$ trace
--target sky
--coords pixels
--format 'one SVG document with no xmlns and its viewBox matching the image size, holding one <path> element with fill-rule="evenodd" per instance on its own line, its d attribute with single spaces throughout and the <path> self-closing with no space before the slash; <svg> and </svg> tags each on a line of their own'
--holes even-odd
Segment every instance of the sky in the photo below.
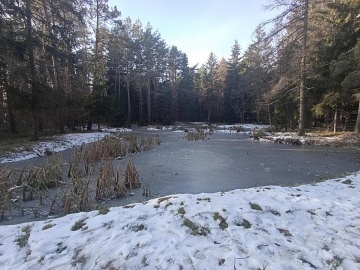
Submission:
<svg viewBox="0 0 360 270">
<path fill-rule="evenodd" d="M 134 21 L 138 18 L 145 27 L 148 22 L 152 25 L 154 30 L 158 30 L 165 42 L 170 46 L 174 45 L 188 56 L 190 65 L 205 63 L 210 53 L 213 52 L 219 60 L 223 57 L 228 58 L 231 52 L 231 48 L 237 40 L 241 46 L 243 53 L 252 42 L 252 35 L 257 26 L 262 22 L 273 17 L 275 14 L 265 10 L 263 6 L 270 2 L 266 0 L 169 0 L 109 0 L 109 6 L 116 6 L 122 12 L 122 18 L 130 17 Z"/>
</svg>

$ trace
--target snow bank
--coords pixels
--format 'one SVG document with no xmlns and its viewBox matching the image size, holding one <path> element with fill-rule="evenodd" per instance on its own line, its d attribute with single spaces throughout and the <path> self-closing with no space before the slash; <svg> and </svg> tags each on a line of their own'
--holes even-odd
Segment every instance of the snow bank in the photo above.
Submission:
<svg viewBox="0 0 360 270">
<path fill-rule="evenodd" d="M 192 195 L 188 194 L 169 196 L 123 207 L 111 208 L 107 215 L 99 215 L 97 211 L 70 215 L 57 219 L 17 225 L 2 226 L 0 233 L 0 264 L 3 269 L 129 269 L 265 269 L 269 270 L 294 269 L 360 269 L 360 174 L 354 174 L 345 178 L 330 180 L 320 183 L 295 187 L 278 187 L 272 186 L 233 191 L 222 193 Z M 21 248 L 19 242 L 25 244 Z"/>
</svg>

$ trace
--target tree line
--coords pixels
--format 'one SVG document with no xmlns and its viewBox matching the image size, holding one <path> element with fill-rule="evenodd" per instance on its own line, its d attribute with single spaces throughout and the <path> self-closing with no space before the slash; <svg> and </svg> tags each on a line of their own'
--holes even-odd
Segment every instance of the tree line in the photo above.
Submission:
<svg viewBox="0 0 360 270">
<path fill-rule="evenodd" d="M 360 123 L 359 112 L 360 90 L 360 2 L 353 0 L 272 0 L 267 9 L 279 9 L 279 15 L 270 21 L 260 24 L 254 32 L 252 44 L 243 51 L 237 40 L 230 49 L 229 59 L 219 59 L 211 52 L 206 62 L 200 66 L 189 66 L 187 55 L 175 46 L 169 46 L 161 36 L 150 24 L 144 25 L 140 21 L 122 17 L 116 7 L 110 8 L 107 0 L 0 0 L 0 129 L 5 132 L 16 133 L 30 132 L 34 141 L 44 132 L 63 132 L 67 129 L 85 128 L 91 130 L 94 124 L 105 123 L 114 126 L 137 124 L 169 124 L 179 121 L 192 121 L 257 123 L 270 124 L 276 128 L 285 130 L 298 128 L 300 136 L 304 134 L 305 128 L 324 126 L 335 130 L 352 129 L 359 133 Z M 266 32 L 268 22 L 273 27 Z"/>
</svg>

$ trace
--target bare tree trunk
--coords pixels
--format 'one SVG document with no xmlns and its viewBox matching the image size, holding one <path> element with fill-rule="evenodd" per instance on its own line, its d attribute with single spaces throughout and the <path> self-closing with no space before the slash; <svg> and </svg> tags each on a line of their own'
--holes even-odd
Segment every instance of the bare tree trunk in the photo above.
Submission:
<svg viewBox="0 0 360 270">
<path fill-rule="evenodd" d="M 179 121 L 179 117 L 178 100 L 178 91 L 177 87 L 178 87 L 176 80 L 176 77 L 174 82 L 171 87 L 172 89 L 171 107 L 172 114 L 171 121 Z"/>
<path fill-rule="evenodd" d="M 11 134 L 13 134 L 17 133 L 16 122 L 15 115 L 12 109 L 11 110 L 9 105 L 8 108 L 9 106 L 8 110 L 8 114 L 10 130 Z"/>
<path fill-rule="evenodd" d="M 142 123 L 143 121 L 143 99 L 142 86 L 140 82 L 139 87 L 139 91 L 138 89 L 139 95 L 139 122 Z"/>
<path fill-rule="evenodd" d="M 127 107 L 128 111 L 128 116 L 127 123 L 130 127 L 131 123 L 131 105 L 130 88 L 130 82 L 128 77 L 126 77 L 127 89 L 127 97 L 128 109 Z"/>
<path fill-rule="evenodd" d="M 60 133 L 65 133 L 64 111 L 62 98 L 64 98 L 65 94 L 63 90 L 60 86 L 60 74 L 57 60 L 56 60 L 54 55 L 52 54 L 51 58 L 53 73 L 53 79 L 54 87 L 58 95 L 58 96 L 60 103 L 58 109 L 58 122 Z M 54 51 L 56 47 L 55 38 L 52 28 L 51 20 L 49 15 L 48 10 L 47 2 L 44 0 L 42 0 L 42 3 L 45 15 L 46 22 L 46 26 L 48 34 L 51 38 L 51 45 Z M 55 24 L 53 20 L 53 25 Z"/>
<path fill-rule="evenodd" d="M 119 97 L 118 99 L 120 105 L 121 102 L 121 73 L 119 70 L 118 77 L 118 93 Z M 116 87 L 115 90 L 116 92 Z"/>
<path fill-rule="evenodd" d="M 266 106 L 268 107 L 268 114 L 269 122 L 271 130 L 272 131 L 273 131 L 272 118 L 271 119 L 270 105 Z"/>
<path fill-rule="evenodd" d="M 147 100 L 147 106 L 148 120 L 148 124 L 151 124 L 151 82 L 149 77 L 148 76 L 147 83 L 147 90 L 146 92 L 147 96 L 146 94 Z"/>
<path fill-rule="evenodd" d="M 17 133 L 16 119 L 15 115 L 14 102 L 15 87 L 14 86 L 10 86 L 8 81 L 7 76 L 3 76 L 3 81 L 5 86 L 2 91 L 0 88 L 0 104 L 6 104 L 5 106 L 7 109 L 8 114 L 9 126 L 11 134 L 13 134 Z M 3 70 L 7 70 L 6 64 L 4 64 L 4 66 Z"/>
<path fill-rule="evenodd" d="M 155 80 L 154 93 L 154 113 L 155 121 L 158 122 L 159 120 L 159 111 L 158 104 L 159 82 L 158 80 Z"/>
<path fill-rule="evenodd" d="M 92 116 L 90 112 L 89 118 L 87 124 L 87 130 L 90 131 L 92 130 L 92 124 L 93 123 L 92 119 L 93 121 Z"/>
<path fill-rule="evenodd" d="M 32 140 L 39 140 L 39 134 L 38 132 L 39 126 L 38 107 L 37 109 L 38 101 L 38 96 L 36 82 L 36 75 L 33 43 L 32 30 L 32 19 L 31 0 L 26 0 L 26 26 L 28 54 L 29 58 L 29 62 L 31 77 L 31 90 L 32 88 L 31 97 L 31 108 L 33 124 L 33 129 Z"/>
<path fill-rule="evenodd" d="M 115 71 L 114 85 L 114 89 L 115 95 L 117 94 L 117 90 L 118 74 L 118 66 L 116 66 Z M 119 104 L 120 102 L 120 90 L 119 92 Z"/>
<path fill-rule="evenodd" d="M 309 0 L 305 0 L 304 15 L 303 35 L 302 46 L 302 53 L 300 77 L 300 88 L 299 115 L 299 129 L 298 133 L 301 137 L 305 135 L 305 101 L 306 79 L 306 60 L 307 48 L 308 16 L 308 10 Z"/>
<path fill-rule="evenodd" d="M 336 133 L 337 131 L 338 116 L 338 110 L 336 106 L 334 114 L 334 119 L 333 132 Z"/>
<path fill-rule="evenodd" d="M 360 98 L 359 101 L 359 105 L 358 109 L 357 118 L 356 120 L 354 132 L 356 133 L 360 133 Z"/>
</svg>

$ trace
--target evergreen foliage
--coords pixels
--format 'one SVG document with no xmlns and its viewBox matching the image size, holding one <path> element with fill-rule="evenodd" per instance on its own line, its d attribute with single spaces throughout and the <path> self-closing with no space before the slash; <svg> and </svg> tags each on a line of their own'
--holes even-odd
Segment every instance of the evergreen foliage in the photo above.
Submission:
<svg viewBox="0 0 360 270">
<path fill-rule="evenodd" d="M 313 0 L 272 0 L 269 9 L 279 9 L 279 15 L 272 20 L 261 24 L 254 32 L 252 44 L 243 51 L 238 42 L 234 42 L 229 59 L 219 59 L 212 52 L 204 65 L 189 67 L 187 55 L 175 46 L 169 46 L 149 23 L 144 27 L 139 20 L 133 21 L 129 18 L 121 18 L 117 8 L 109 8 L 107 0 L 21 0 L 15 1 L 1 0 L 0 8 L 0 130 L 11 133 L 32 133 L 31 137 L 35 140 L 42 134 L 87 128 L 92 129 L 92 123 L 119 126 L 135 124 L 170 124 L 177 121 L 201 121 L 216 122 L 267 123 L 281 129 L 299 129 L 299 134 L 303 135 L 306 128 L 322 126 L 336 130 L 360 130 L 360 64 L 360 2 L 352 0 L 325 1 Z M 264 24 L 274 22 L 272 31 L 265 33 Z"/>
</svg>

